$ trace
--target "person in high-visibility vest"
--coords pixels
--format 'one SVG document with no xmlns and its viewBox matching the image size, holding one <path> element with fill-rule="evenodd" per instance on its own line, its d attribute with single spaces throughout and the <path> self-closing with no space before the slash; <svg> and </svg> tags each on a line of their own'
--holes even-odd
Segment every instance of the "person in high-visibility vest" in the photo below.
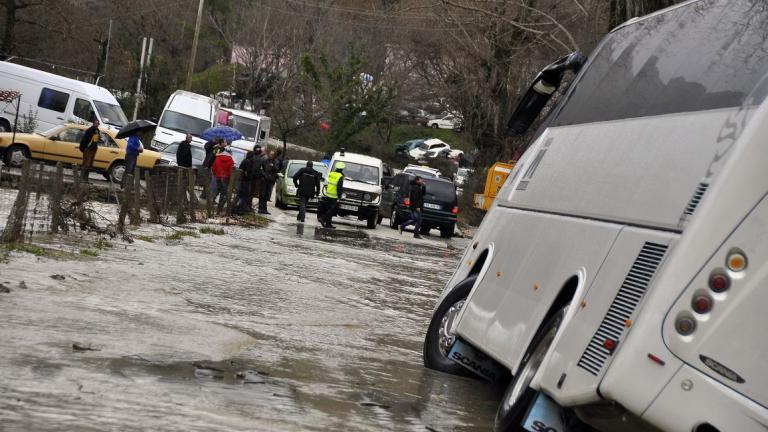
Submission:
<svg viewBox="0 0 768 432">
<path fill-rule="evenodd" d="M 322 204 L 323 210 L 319 210 L 319 221 L 323 227 L 332 229 L 336 228 L 331 223 L 333 217 L 336 213 L 338 209 L 338 201 L 343 192 L 343 184 L 344 176 L 343 171 L 346 165 L 342 162 L 337 162 L 334 167 L 334 171 L 328 174 L 328 178 L 327 183 L 323 190 Z"/>
</svg>

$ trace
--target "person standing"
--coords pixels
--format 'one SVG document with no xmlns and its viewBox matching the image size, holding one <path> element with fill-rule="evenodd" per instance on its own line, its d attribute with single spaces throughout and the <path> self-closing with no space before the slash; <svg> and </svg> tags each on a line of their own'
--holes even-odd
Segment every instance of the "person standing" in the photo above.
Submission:
<svg viewBox="0 0 768 432">
<path fill-rule="evenodd" d="M 254 160 L 254 165 L 255 169 L 254 178 L 252 179 L 251 188 L 248 204 L 249 208 L 253 208 L 252 207 L 253 198 L 260 197 L 260 193 L 262 185 L 262 178 L 261 165 L 264 159 L 263 151 L 260 145 L 256 145 L 254 148 L 255 157 Z"/>
<path fill-rule="evenodd" d="M 93 167 L 95 156 L 98 149 L 98 144 L 101 139 L 99 128 L 100 122 L 98 118 L 94 117 L 92 119 L 92 126 L 85 130 L 79 144 L 79 149 L 83 155 L 81 166 L 82 174 L 82 179 L 87 182 L 89 174 Z"/>
<path fill-rule="evenodd" d="M 299 212 L 296 219 L 301 222 L 305 222 L 306 208 L 308 202 L 311 198 L 320 194 L 320 182 L 321 174 L 317 171 L 313 169 L 313 161 L 307 161 L 306 166 L 302 168 L 293 175 L 293 182 L 297 190 L 297 195 L 299 199 Z"/>
<path fill-rule="evenodd" d="M 141 152 L 143 152 L 143 146 L 139 137 L 135 134 L 128 136 L 127 143 L 125 161 L 125 171 L 121 180 L 121 185 L 124 186 L 127 178 L 134 175 L 138 157 Z"/>
<path fill-rule="evenodd" d="M 184 141 L 179 142 L 176 153 L 176 162 L 179 167 L 188 168 L 192 168 L 192 155 L 191 144 L 193 138 L 191 134 L 187 134 Z"/>
<path fill-rule="evenodd" d="M 253 176 L 254 178 L 258 164 L 256 154 L 252 151 L 247 152 L 246 157 L 241 163 L 239 167 L 241 174 L 240 184 L 238 186 L 238 202 L 236 210 L 236 214 L 244 214 L 252 211 L 250 197 Z"/>
<path fill-rule="evenodd" d="M 267 159 L 262 162 L 261 167 L 261 172 L 263 176 L 263 180 L 259 202 L 259 214 L 270 214 L 267 209 L 267 204 L 271 198 L 272 191 L 276 182 L 280 164 L 276 157 L 275 151 L 270 151 Z"/>
<path fill-rule="evenodd" d="M 321 225 L 325 228 L 336 229 L 332 224 L 332 219 L 338 209 L 338 201 L 343 193 L 343 186 L 344 176 L 343 171 L 345 167 L 345 162 L 336 162 L 334 171 L 328 174 L 328 179 L 327 184 L 323 192 L 323 204 L 324 209 L 319 219 Z"/>
<path fill-rule="evenodd" d="M 217 154 L 213 163 L 211 170 L 216 181 L 216 195 L 218 195 L 218 204 L 217 209 L 220 214 L 224 209 L 224 205 L 227 204 L 227 192 L 228 184 L 234 170 L 234 161 L 231 155 L 231 150 L 229 147 L 225 147 L 222 151 Z"/>
<path fill-rule="evenodd" d="M 421 227 L 423 206 L 424 202 L 424 196 L 426 193 L 426 187 L 420 176 L 416 176 L 410 183 L 410 188 L 409 197 L 410 205 L 409 205 L 411 214 L 409 219 L 398 226 L 399 233 L 402 234 L 403 229 L 409 225 L 414 223 L 414 238 L 421 239 L 420 231 Z"/>
<path fill-rule="evenodd" d="M 215 159 L 223 147 L 222 142 L 224 141 L 217 137 L 205 143 L 204 147 L 206 154 L 203 164 L 203 167 L 210 172 L 210 181 L 209 185 L 210 195 L 209 199 L 213 201 L 217 195 L 217 183 L 216 178 L 212 171 L 212 166 L 215 161 Z"/>
</svg>

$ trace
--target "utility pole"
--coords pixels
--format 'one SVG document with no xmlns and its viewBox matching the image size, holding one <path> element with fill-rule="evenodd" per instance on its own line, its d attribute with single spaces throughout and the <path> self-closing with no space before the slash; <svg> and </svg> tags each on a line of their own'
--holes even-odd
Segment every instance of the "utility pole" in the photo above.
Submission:
<svg viewBox="0 0 768 432">
<path fill-rule="evenodd" d="M 192 49 L 185 88 L 187 91 L 191 90 L 191 86 L 192 76 L 194 68 L 197 49 L 203 9 L 204 4 L 204 0 L 199 0 L 199 4 L 196 23 L 193 41 Z"/>
<path fill-rule="evenodd" d="M 136 121 L 141 94 L 141 85 L 143 74 L 145 58 L 146 51 L 147 45 L 147 38 L 143 37 L 141 56 L 140 63 L 140 69 L 135 96 L 135 102 L 132 120 Z"/>
<path fill-rule="evenodd" d="M 112 26 L 113 21 L 111 18 L 109 21 L 108 37 L 106 47 L 105 60 L 104 58 L 103 77 L 107 78 L 106 77 L 107 73 L 108 59 L 111 42 L 111 38 Z"/>
</svg>

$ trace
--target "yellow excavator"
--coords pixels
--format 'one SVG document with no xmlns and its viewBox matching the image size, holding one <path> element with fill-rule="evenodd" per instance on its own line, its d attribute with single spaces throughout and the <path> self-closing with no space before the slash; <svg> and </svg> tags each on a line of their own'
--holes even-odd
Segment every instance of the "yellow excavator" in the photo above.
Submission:
<svg viewBox="0 0 768 432">
<path fill-rule="evenodd" d="M 473 197 L 473 207 L 486 211 L 491 207 L 499 191 L 515 165 L 516 161 L 510 161 L 508 162 L 497 162 L 492 165 L 487 172 L 487 176 L 483 193 L 476 193 Z"/>
</svg>

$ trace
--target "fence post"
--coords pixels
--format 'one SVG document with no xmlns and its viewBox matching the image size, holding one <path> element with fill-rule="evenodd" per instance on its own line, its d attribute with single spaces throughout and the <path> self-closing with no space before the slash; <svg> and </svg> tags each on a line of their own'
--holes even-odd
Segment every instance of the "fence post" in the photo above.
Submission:
<svg viewBox="0 0 768 432">
<path fill-rule="evenodd" d="M 74 194 L 75 200 L 80 200 L 81 188 L 81 176 L 80 171 L 77 165 L 72 167 L 72 171 L 74 190 Z"/>
<path fill-rule="evenodd" d="M 30 165 L 29 160 L 24 160 L 22 168 L 22 173 L 19 185 L 19 189 L 13 205 L 0 241 L 4 243 L 11 243 L 21 240 L 23 235 L 24 221 L 28 204 L 28 193 L 31 186 L 30 184 L 33 174 L 30 173 Z"/>
<path fill-rule="evenodd" d="M 141 206 L 141 201 L 140 168 L 136 166 L 132 179 L 134 183 L 133 193 L 134 193 L 131 210 L 130 217 L 131 225 L 140 225 L 141 221 L 141 216 L 140 212 Z"/>
<path fill-rule="evenodd" d="M 187 219 L 184 210 L 186 185 L 185 172 L 182 168 L 178 168 L 177 172 L 176 195 L 176 202 L 177 206 L 176 217 L 176 224 L 178 225 L 186 223 Z"/>
<path fill-rule="evenodd" d="M 122 203 L 121 203 L 119 215 L 117 228 L 120 233 L 125 233 L 125 220 L 127 216 L 132 205 L 133 191 L 133 186 L 134 182 L 130 181 L 126 181 L 123 191 Z"/>
<path fill-rule="evenodd" d="M 207 218 L 213 217 L 213 202 L 215 197 L 212 196 L 213 192 L 210 187 L 211 183 L 211 172 L 207 168 L 203 168 L 205 169 L 203 189 L 203 193 L 205 198 L 206 204 L 206 214 Z"/>
<path fill-rule="evenodd" d="M 63 166 L 62 162 L 57 162 L 56 167 L 56 171 L 53 183 L 53 188 L 49 197 L 51 213 L 51 232 L 55 234 L 59 232 L 60 225 L 62 225 L 61 210 L 62 198 L 64 185 L 63 184 L 64 177 Z"/>
<path fill-rule="evenodd" d="M 153 186 L 151 173 L 148 169 L 145 173 L 146 196 L 150 215 L 150 223 L 160 223 L 159 213 L 156 200 L 155 199 Z"/>
<path fill-rule="evenodd" d="M 226 215 L 231 216 L 233 212 L 233 199 L 232 201 L 233 192 L 238 182 L 239 176 L 239 169 L 235 169 L 230 177 L 226 195 Z"/>
<path fill-rule="evenodd" d="M 199 204 L 195 191 L 196 181 L 197 177 L 195 171 L 191 169 L 185 169 L 187 172 L 188 187 L 189 203 L 192 223 L 197 221 L 197 212 Z"/>
</svg>

